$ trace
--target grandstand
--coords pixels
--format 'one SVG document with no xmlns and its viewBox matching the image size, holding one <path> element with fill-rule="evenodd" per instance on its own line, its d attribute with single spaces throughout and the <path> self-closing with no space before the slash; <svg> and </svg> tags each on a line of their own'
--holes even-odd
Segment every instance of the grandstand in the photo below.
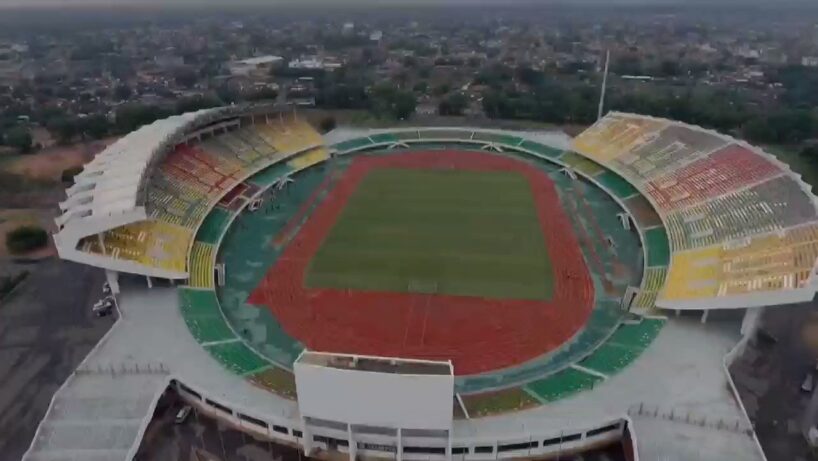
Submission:
<svg viewBox="0 0 818 461">
<path fill-rule="evenodd" d="M 811 300 L 816 291 L 813 275 L 816 259 L 812 229 L 816 221 L 816 201 L 808 186 L 786 166 L 770 155 L 729 137 L 693 126 L 631 114 L 610 113 L 573 141 L 573 149 L 628 179 L 653 205 L 666 227 L 670 243 L 668 282 L 656 297 L 656 306 L 677 309 L 741 308 L 781 304 Z"/>
<path fill-rule="evenodd" d="M 698 452 L 699 459 L 717 461 L 726 450 L 738 459 L 762 460 L 752 428 L 732 389 L 722 352 L 735 346 L 739 334 L 667 317 L 664 309 L 710 310 L 783 304 L 812 297 L 818 235 L 814 197 L 800 179 L 775 158 L 727 136 L 670 121 L 613 112 L 573 140 L 558 134 L 447 127 L 370 130 L 338 129 L 322 137 L 299 117 L 263 106 L 237 106 L 188 114 L 149 125 L 124 138 L 91 162 L 68 193 L 55 238 L 61 257 L 105 268 L 124 315 L 56 396 L 25 459 L 54 459 L 63 448 L 78 460 L 97 449 L 101 459 L 131 459 L 160 393 L 168 384 L 199 409 L 260 438 L 359 456 L 425 460 L 554 457 L 621 440 L 631 433 L 651 433 L 652 443 L 633 446 L 641 459 L 656 459 L 669 453 L 688 453 L 675 436 L 682 426 L 715 455 Z M 432 407 L 445 417 L 428 427 L 368 408 L 342 414 L 315 406 L 334 391 L 300 381 L 297 361 L 323 351 L 350 358 L 337 383 L 374 386 L 367 372 L 385 372 L 391 386 L 377 389 L 397 402 L 412 379 L 429 373 L 419 364 L 443 361 L 453 382 Z M 659 425 L 633 406 L 662 405 L 703 423 L 699 427 L 670 417 Z M 133 276 L 174 280 L 148 289 Z M 431 407 L 402 401 L 404 413 Z M 78 443 L 81 427 L 91 436 Z"/>
<path fill-rule="evenodd" d="M 302 120 L 281 116 L 242 126 L 240 122 L 222 127 L 226 131 L 215 138 L 203 140 L 201 135 L 182 137 L 176 147 L 166 154 L 159 153 L 150 163 L 155 166 L 142 172 L 145 179 L 146 198 L 142 206 L 145 218 L 97 233 L 63 228 L 55 238 L 62 258 L 86 262 L 89 254 L 98 265 L 112 269 L 121 268 L 128 272 L 173 279 L 188 278 L 187 253 L 193 241 L 194 233 L 210 209 L 241 182 L 267 166 L 295 156 L 297 163 L 293 168 L 301 169 L 326 158 L 326 151 L 316 150 L 302 156 L 296 155 L 321 146 L 321 137 Z M 65 214 L 58 219 L 58 223 L 67 222 L 65 216 L 76 213 L 75 208 L 66 207 Z M 67 236 L 77 232 L 85 233 L 75 245 Z M 74 227 L 83 227 L 81 222 Z"/>
</svg>

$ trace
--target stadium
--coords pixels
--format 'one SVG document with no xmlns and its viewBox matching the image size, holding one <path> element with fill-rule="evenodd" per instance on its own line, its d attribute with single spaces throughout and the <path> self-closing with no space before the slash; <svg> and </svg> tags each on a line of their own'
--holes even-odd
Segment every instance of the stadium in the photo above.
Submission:
<svg viewBox="0 0 818 461">
<path fill-rule="evenodd" d="M 61 258 L 102 268 L 117 299 L 118 321 L 57 392 L 24 460 L 106 460 L 134 458 L 159 397 L 169 385 L 197 409 L 258 438 L 301 447 L 306 455 L 412 459 L 557 458 L 613 443 L 624 443 L 627 459 L 763 460 L 764 455 L 727 369 L 754 332 L 761 309 L 814 299 L 818 232 L 815 196 L 798 175 L 766 152 L 723 134 L 667 120 L 613 111 L 573 139 L 560 132 L 499 130 L 465 127 L 408 127 L 368 130 L 340 127 L 322 136 L 297 114 L 268 106 L 252 105 L 209 109 L 157 121 L 121 138 L 86 165 L 62 203 L 55 241 Z"/>
</svg>

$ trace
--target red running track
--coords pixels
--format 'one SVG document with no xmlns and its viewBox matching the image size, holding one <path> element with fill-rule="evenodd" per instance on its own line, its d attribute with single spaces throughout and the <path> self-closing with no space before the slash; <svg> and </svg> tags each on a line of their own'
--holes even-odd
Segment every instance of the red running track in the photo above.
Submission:
<svg viewBox="0 0 818 461">
<path fill-rule="evenodd" d="M 302 342 L 311 350 L 426 359 L 453 360 L 456 375 L 468 375 L 514 366 L 555 349 L 573 336 L 588 321 L 593 305 L 593 284 L 569 220 L 562 208 L 554 184 L 543 172 L 524 162 L 505 157 L 483 153 L 454 151 L 425 151 L 383 156 L 361 157 L 356 159 L 328 197 L 318 207 L 249 297 L 248 303 L 268 306 L 288 334 Z M 514 171 L 524 175 L 530 183 L 543 233 L 554 269 L 554 292 L 551 301 L 495 300 L 476 297 L 388 292 L 372 292 L 331 289 L 306 289 L 303 282 L 308 264 L 340 215 L 350 196 L 370 170 L 386 167 L 433 169 L 446 168 L 486 171 Z"/>
</svg>

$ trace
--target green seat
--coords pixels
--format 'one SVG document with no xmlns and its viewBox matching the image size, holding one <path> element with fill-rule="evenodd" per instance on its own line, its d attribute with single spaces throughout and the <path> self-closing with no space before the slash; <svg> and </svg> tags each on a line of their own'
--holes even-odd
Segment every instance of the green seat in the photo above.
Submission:
<svg viewBox="0 0 818 461">
<path fill-rule="evenodd" d="M 333 146 L 336 149 L 341 152 L 359 150 L 373 143 L 367 138 L 357 138 L 338 143 Z"/>
<path fill-rule="evenodd" d="M 527 389 L 542 400 L 548 402 L 552 402 L 582 391 L 591 389 L 603 378 L 576 369 L 568 368 L 546 378 L 532 382 L 526 385 Z"/>
<path fill-rule="evenodd" d="M 373 143 L 377 144 L 384 143 L 394 143 L 399 141 L 398 137 L 392 133 L 382 133 L 369 136 Z"/>
<path fill-rule="evenodd" d="M 554 159 L 558 158 L 564 153 L 560 150 L 542 144 L 527 140 L 524 140 L 519 147 L 543 156 Z"/>
<path fill-rule="evenodd" d="M 665 266 L 669 265 L 670 259 L 670 251 L 668 239 L 664 227 L 656 227 L 645 232 L 645 237 L 647 249 L 648 266 Z"/>
<path fill-rule="evenodd" d="M 213 209 L 204 219 L 196 235 L 196 240 L 202 242 L 212 244 L 216 244 L 226 229 L 229 220 L 230 214 L 228 211 L 218 207 Z"/>
<path fill-rule="evenodd" d="M 606 171 L 595 178 L 601 185 L 620 199 L 624 199 L 632 196 L 638 193 L 637 189 L 626 180 L 612 171 Z"/>
<path fill-rule="evenodd" d="M 221 343 L 206 347 L 209 353 L 226 368 L 231 372 L 242 375 L 260 371 L 270 364 L 264 360 L 240 341 L 235 342 Z"/>
</svg>

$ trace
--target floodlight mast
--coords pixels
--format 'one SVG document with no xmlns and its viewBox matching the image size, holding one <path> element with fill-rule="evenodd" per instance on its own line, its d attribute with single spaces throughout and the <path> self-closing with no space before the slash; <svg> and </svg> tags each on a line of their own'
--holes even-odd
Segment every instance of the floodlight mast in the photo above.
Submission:
<svg viewBox="0 0 818 461">
<path fill-rule="evenodd" d="M 607 80 L 609 68 L 610 50 L 606 50 L 606 57 L 603 75 L 603 78 L 599 103 L 598 110 L 598 116 L 597 120 L 601 119 L 603 115 L 604 101 L 606 93 Z"/>
</svg>

